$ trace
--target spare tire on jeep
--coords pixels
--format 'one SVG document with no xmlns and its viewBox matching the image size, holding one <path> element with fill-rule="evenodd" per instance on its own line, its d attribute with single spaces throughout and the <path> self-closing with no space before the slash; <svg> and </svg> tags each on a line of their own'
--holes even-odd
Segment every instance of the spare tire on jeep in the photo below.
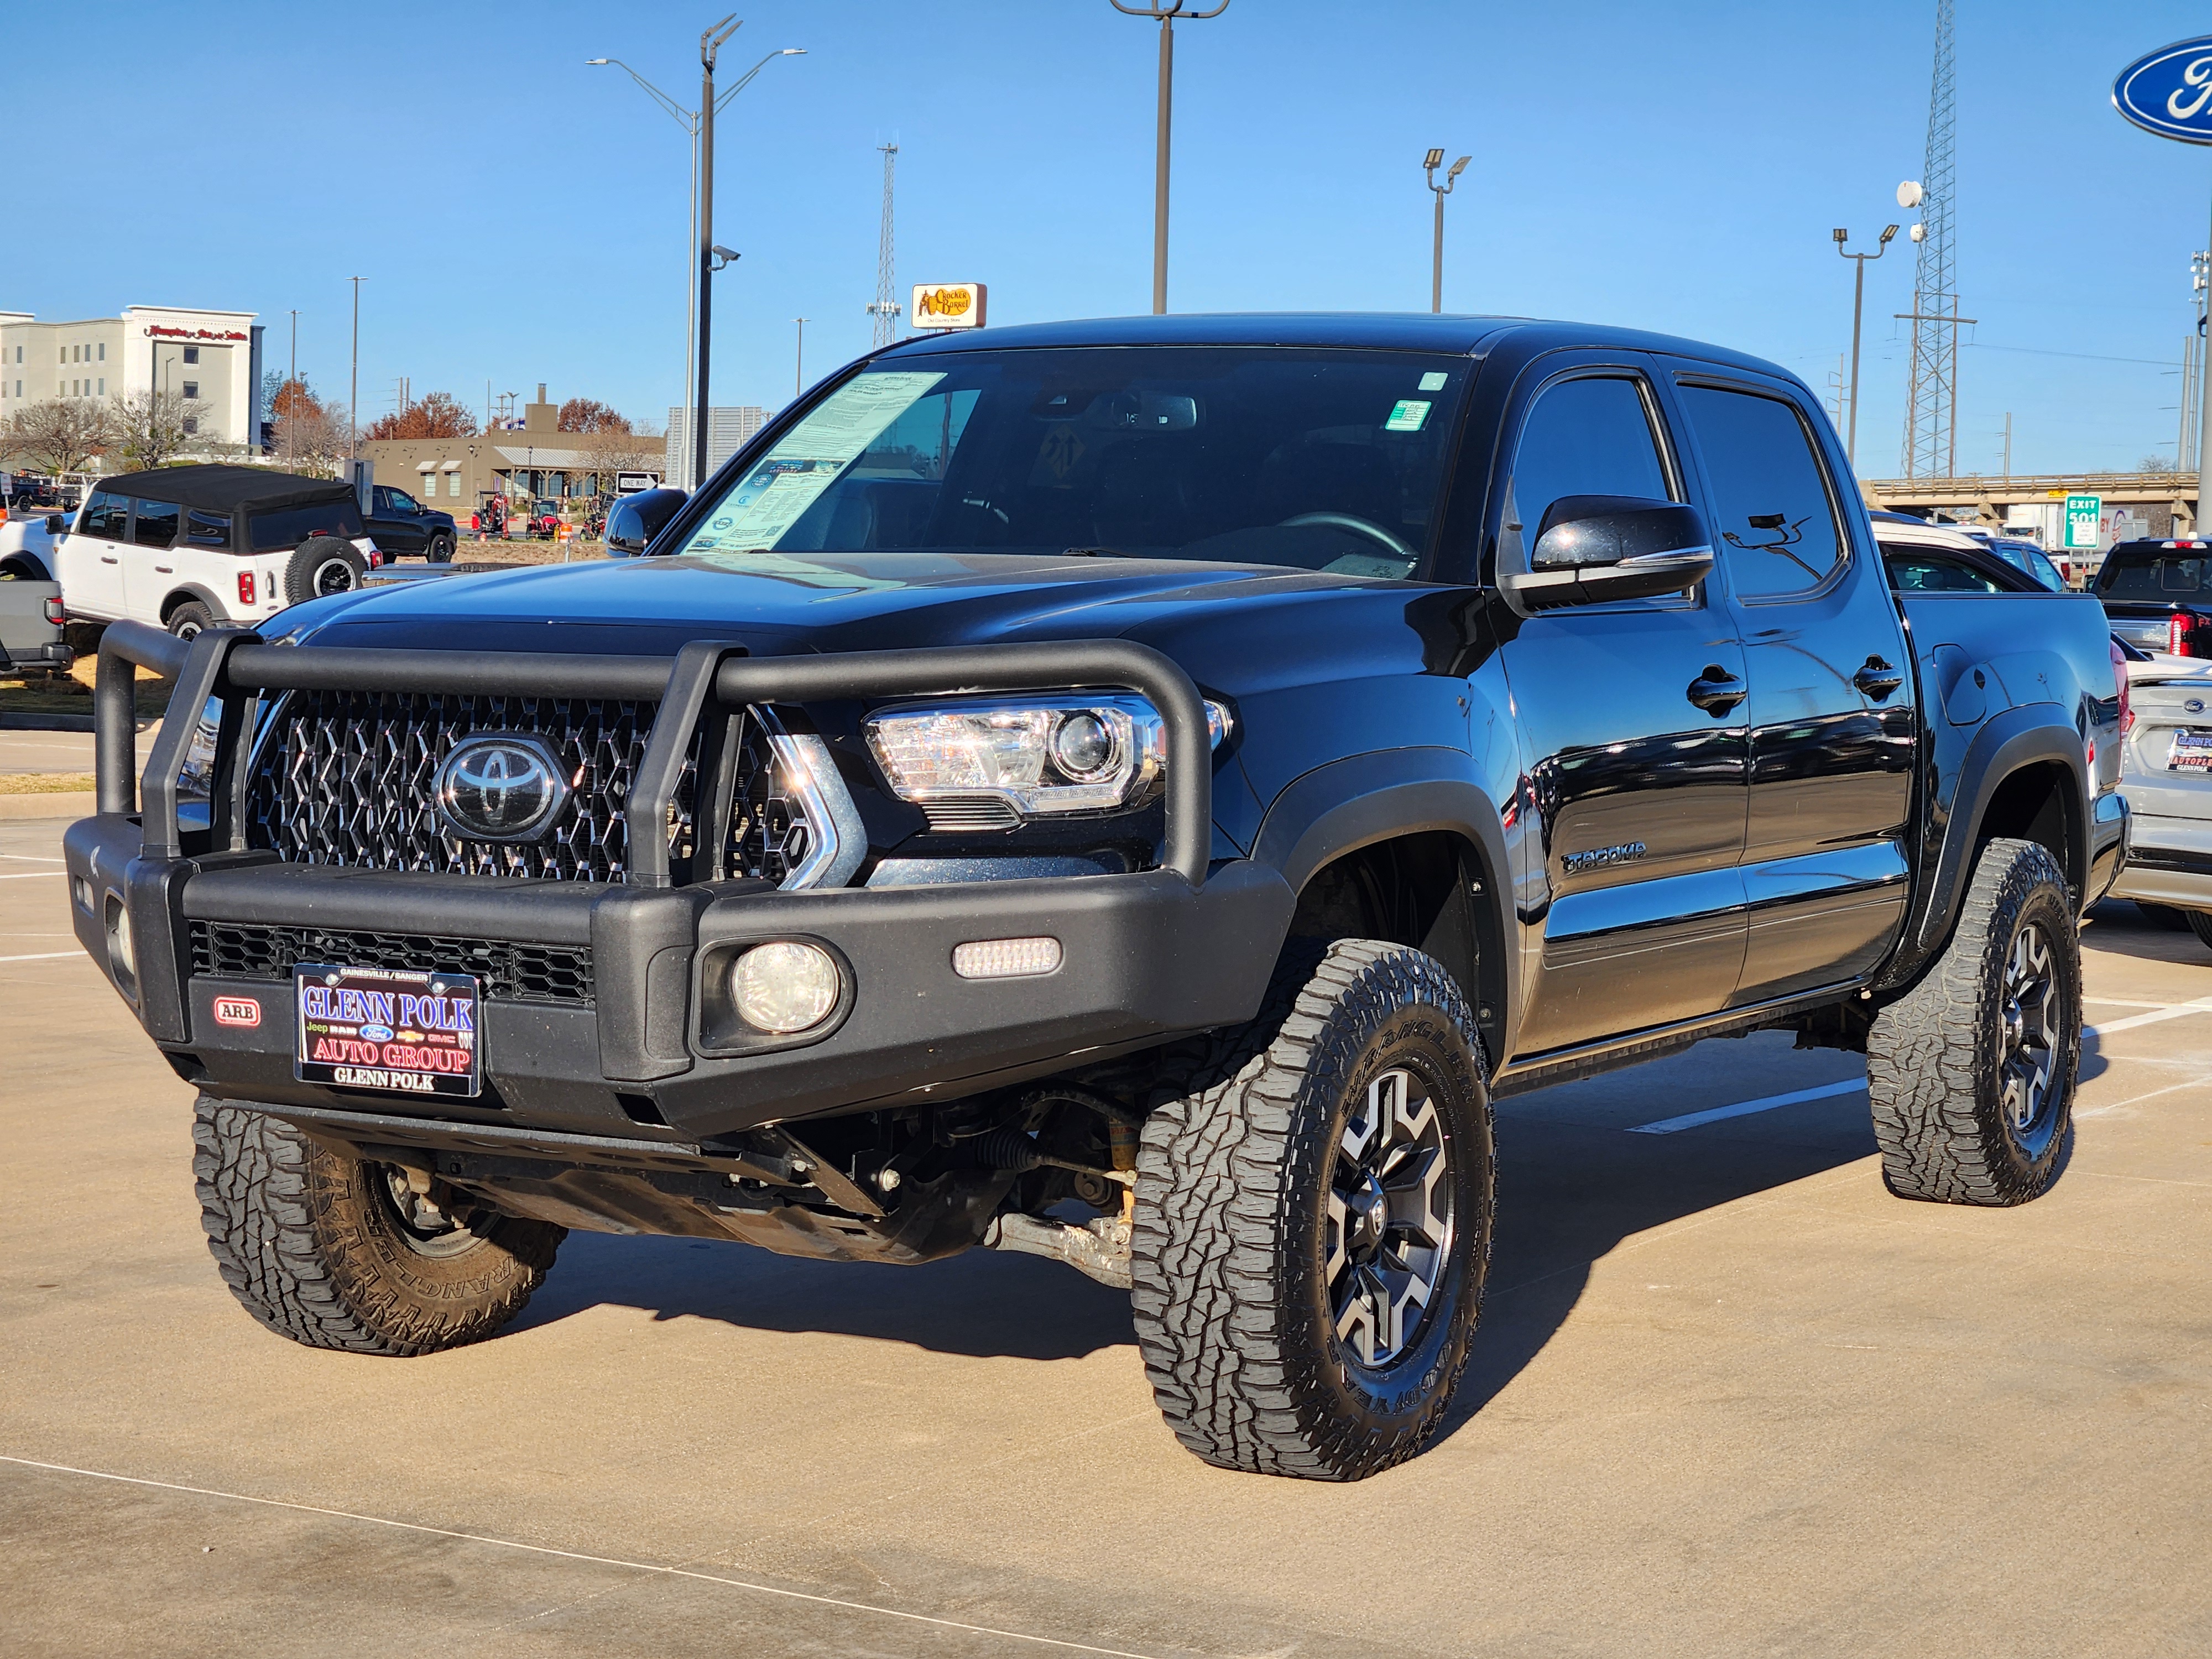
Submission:
<svg viewBox="0 0 2212 1659">
<path fill-rule="evenodd" d="M 301 544 L 291 555 L 283 576 L 287 603 L 295 604 L 331 594 L 352 591 L 359 586 L 367 567 L 363 558 L 349 542 L 337 536 L 317 535 Z"/>
</svg>

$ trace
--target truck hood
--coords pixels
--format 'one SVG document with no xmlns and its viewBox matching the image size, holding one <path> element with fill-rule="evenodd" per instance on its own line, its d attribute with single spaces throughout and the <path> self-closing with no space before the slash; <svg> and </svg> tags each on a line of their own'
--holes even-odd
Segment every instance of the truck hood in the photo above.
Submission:
<svg viewBox="0 0 2212 1659">
<path fill-rule="evenodd" d="M 659 654 L 697 638 L 732 638 L 759 654 L 1126 635 L 1171 618 L 1311 601 L 1333 593 L 1397 594 L 1400 604 L 1419 590 L 1414 584 L 1262 565 L 1048 556 L 893 552 L 830 555 L 740 554 L 600 561 L 380 585 L 294 608 L 265 632 L 315 644 Z"/>
</svg>

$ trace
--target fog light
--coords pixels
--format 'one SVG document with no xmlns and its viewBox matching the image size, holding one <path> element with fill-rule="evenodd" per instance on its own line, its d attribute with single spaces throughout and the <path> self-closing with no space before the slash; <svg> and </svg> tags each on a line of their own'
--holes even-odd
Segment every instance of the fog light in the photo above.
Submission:
<svg viewBox="0 0 2212 1659">
<path fill-rule="evenodd" d="M 738 957 L 731 971 L 731 994 L 738 1012 L 745 1023 L 761 1031 L 781 1035 L 799 1033 L 820 1024 L 834 1011 L 840 994 L 840 975 L 835 961 L 822 949 L 799 941 L 780 941 L 751 948 Z"/>
<path fill-rule="evenodd" d="M 135 949 L 128 910 L 120 897 L 112 893 L 105 900 L 104 915 L 110 964 L 126 989 L 135 988 L 136 975 Z"/>
<path fill-rule="evenodd" d="M 1062 963 L 1062 947 L 1057 938 L 1030 937 L 969 942 L 956 945 L 951 960 L 956 975 L 970 979 L 989 979 L 1045 975 L 1055 971 Z"/>
</svg>

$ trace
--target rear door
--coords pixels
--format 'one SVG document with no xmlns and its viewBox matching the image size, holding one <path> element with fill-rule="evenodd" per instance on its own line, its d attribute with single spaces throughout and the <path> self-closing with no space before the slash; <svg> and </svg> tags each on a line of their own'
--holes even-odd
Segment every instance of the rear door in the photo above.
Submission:
<svg viewBox="0 0 2212 1659">
<path fill-rule="evenodd" d="M 1849 477 L 1826 427 L 1793 386 L 1762 376 L 1675 362 L 1669 389 L 1691 439 L 1699 502 L 1713 531 L 1747 666 L 1750 786 L 1743 871 L 1748 922 L 1744 972 L 1732 1000 L 1742 1006 L 1859 977 L 1883 957 L 1903 922 L 1911 888 L 1906 837 L 1918 751 L 1911 664 L 1901 622 L 1881 559 L 1843 484 Z"/>
<path fill-rule="evenodd" d="M 1522 872 L 1523 910 L 1541 933 L 1516 1046 L 1516 1059 L 1711 1013 L 1724 1006 L 1738 979 L 1745 945 L 1741 862 L 1747 806 L 1749 744 L 1742 714 L 1744 663 L 1733 614 L 1709 582 L 1690 593 L 1535 612 L 1522 617 L 1501 653 L 1522 739 L 1522 775 L 1517 810 L 1536 818 L 1529 844 L 1540 868 Z M 1548 355 L 1528 367 L 1508 415 L 1498 544 L 1499 571 L 1526 568 L 1527 550 L 1553 501 L 1579 494 L 1686 500 L 1685 476 L 1642 353 Z"/>
<path fill-rule="evenodd" d="M 130 548 L 131 498 L 96 489 L 78 514 L 76 524 L 57 544 L 56 574 L 63 585 L 64 600 L 70 615 L 106 620 L 121 618 L 125 613 L 124 559 Z"/>
</svg>

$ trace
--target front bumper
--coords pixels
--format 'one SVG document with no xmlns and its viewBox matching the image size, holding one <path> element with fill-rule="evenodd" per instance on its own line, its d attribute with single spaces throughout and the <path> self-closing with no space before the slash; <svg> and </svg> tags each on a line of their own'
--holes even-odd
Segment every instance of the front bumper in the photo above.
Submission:
<svg viewBox="0 0 2212 1659">
<path fill-rule="evenodd" d="M 639 659 L 489 661 L 432 654 L 247 647 L 252 635 L 210 629 L 180 662 L 167 636 L 118 623 L 102 647 L 100 814 L 73 825 L 64 840 L 76 933 L 180 1073 L 216 1097 L 313 1111 L 398 1115 L 443 1123 L 696 1145 L 778 1121 L 953 1099 L 1252 1017 L 1258 1008 L 1296 902 L 1279 872 L 1242 860 L 1206 866 L 1210 740 L 1202 704 L 1180 670 L 1132 647 L 1062 646 L 776 660 L 725 660 L 717 647 L 690 646 L 676 659 L 661 709 L 760 699 L 763 688 L 934 689 L 933 679 L 1029 684 L 1083 650 L 1153 698 L 1170 721 L 1168 842 L 1164 867 L 1138 873 L 912 887 L 788 891 L 757 879 L 672 884 L 665 864 L 627 884 L 288 864 L 231 835 L 180 828 L 174 782 L 185 722 L 169 721 L 148 769 L 143 816 L 130 784 L 125 651 L 161 657 L 186 705 L 332 674 L 639 680 L 656 671 Z M 293 960 L 435 968 L 516 950 L 561 957 L 562 972 L 488 984 L 482 1019 L 483 1094 L 438 1101 L 301 1081 L 294 1076 Z M 842 961 L 845 996 L 828 1025 L 795 1038 L 732 1040 L 724 986 L 736 950 L 781 938 L 818 942 Z M 958 944 L 1045 934 L 1060 940 L 1062 965 L 1048 975 L 969 981 L 951 968 Z M 633 822 L 660 823 L 680 743 L 656 731 L 627 808 Z M 127 917 L 137 969 L 125 970 L 113 947 L 118 916 Z M 217 776 L 238 738 L 226 714 Z"/>
</svg>

